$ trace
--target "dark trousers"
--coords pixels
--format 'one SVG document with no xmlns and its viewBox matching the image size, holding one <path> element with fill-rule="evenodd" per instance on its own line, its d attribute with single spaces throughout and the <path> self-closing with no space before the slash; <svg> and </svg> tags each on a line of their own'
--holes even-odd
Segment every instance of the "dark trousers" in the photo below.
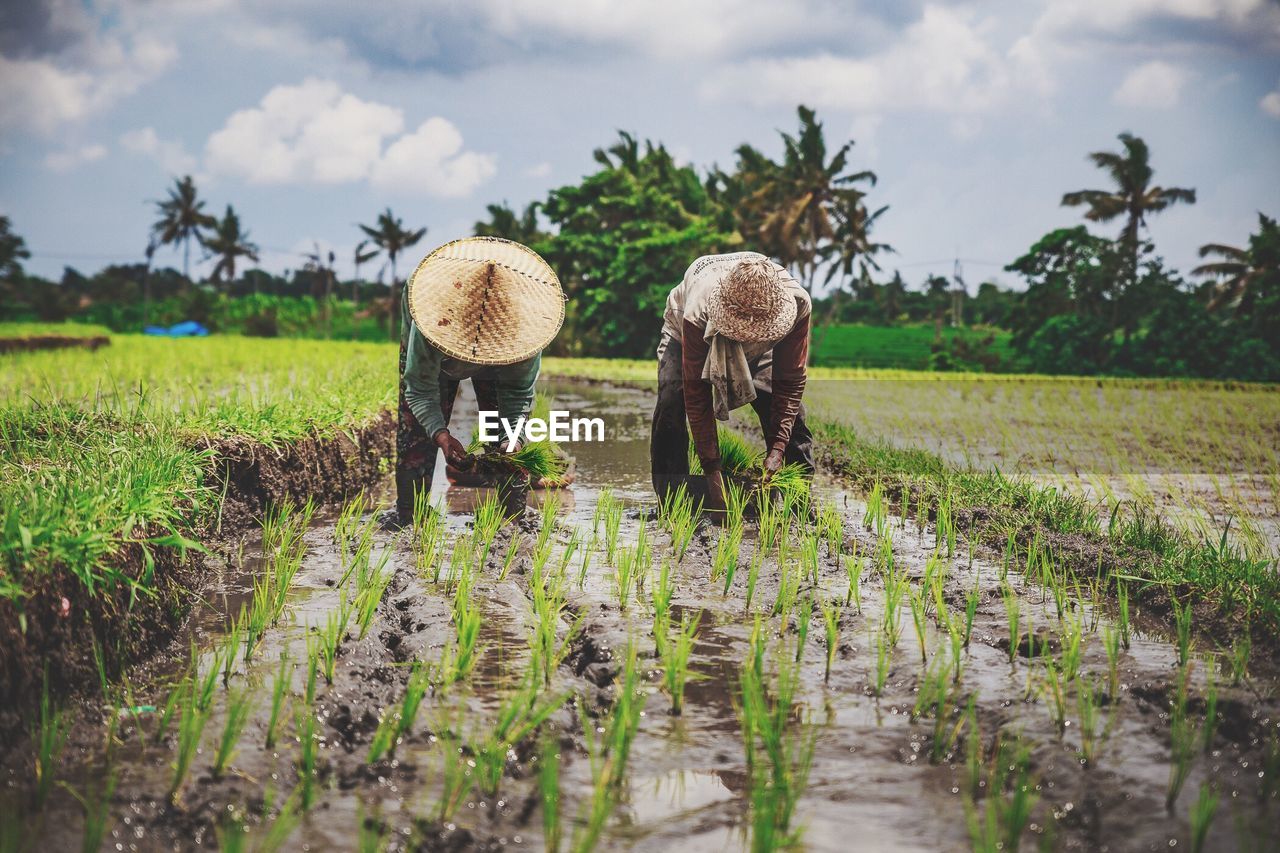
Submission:
<svg viewBox="0 0 1280 853">
<path fill-rule="evenodd" d="M 705 495 L 705 483 L 702 477 L 691 477 L 689 473 L 689 436 L 683 391 L 682 350 L 681 342 L 665 335 L 658 351 L 658 390 L 651 428 L 651 471 L 655 491 L 661 498 L 684 483 L 690 494 L 697 498 Z M 762 434 L 767 443 L 772 401 L 772 354 L 771 350 L 749 363 L 757 396 L 751 404 L 761 425 Z M 802 404 L 795 420 L 789 442 L 784 452 L 784 462 L 801 464 L 811 475 L 815 469 L 812 435 L 805 422 L 805 411 Z"/>
</svg>

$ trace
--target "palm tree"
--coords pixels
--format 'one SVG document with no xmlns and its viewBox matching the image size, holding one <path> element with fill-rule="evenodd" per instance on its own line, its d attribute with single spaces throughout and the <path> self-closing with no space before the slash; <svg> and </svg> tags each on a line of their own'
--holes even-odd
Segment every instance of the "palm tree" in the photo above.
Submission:
<svg viewBox="0 0 1280 853">
<path fill-rule="evenodd" d="M 504 203 L 487 205 L 489 222 L 479 221 L 475 223 L 474 232 L 477 236 L 489 236 L 505 238 L 527 245 L 537 242 L 547 236 L 538 228 L 537 213 L 540 206 L 540 202 L 531 202 L 520 215 Z"/>
<path fill-rule="evenodd" d="M 765 211 L 758 225 L 759 232 L 785 265 L 796 264 L 801 271 L 806 285 L 810 290 L 824 245 L 836 238 L 835 211 L 841 206 L 857 206 L 864 194 L 850 185 L 864 181 L 875 185 L 876 175 L 870 171 L 846 173 L 849 153 L 855 143 L 851 140 L 843 144 L 829 160 L 822 126 L 812 109 L 802 105 L 797 109 L 801 127 L 797 135 L 782 133 L 785 148 L 783 162 L 777 165 L 762 162 L 755 151 L 746 146 L 739 151 L 740 160 L 753 171 L 759 184 L 752 201 Z"/>
<path fill-rule="evenodd" d="M 213 227 L 216 222 L 215 217 L 203 212 L 204 202 L 198 199 L 192 176 L 188 175 L 176 180 L 167 199 L 155 202 L 160 218 L 152 225 L 152 234 L 157 245 L 176 245 L 180 242 L 183 246 L 184 276 L 189 279 L 189 259 L 190 243 L 193 238 L 199 241 L 201 229 Z"/>
<path fill-rule="evenodd" d="M 1208 307 L 1212 311 L 1224 305 L 1233 305 L 1237 311 L 1254 296 L 1266 278 L 1280 273 L 1280 258 L 1273 256 L 1269 258 L 1258 248 L 1268 242 L 1273 245 L 1280 244 L 1280 231 L 1276 220 L 1259 213 L 1260 228 L 1257 237 L 1251 237 L 1249 248 L 1245 249 L 1214 243 L 1202 245 L 1199 250 L 1200 257 L 1218 256 L 1221 260 L 1201 265 L 1192 270 L 1193 275 L 1217 278 L 1218 281 Z"/>
<path fill-rule="evenodd" d="M 30 252 L 26 247 L 24 238 L 13 232 L 10 217 L 0 214 L 0 279 L 6 280 L 20 278 L 23 272 L 22 261 L 30 258 Z"/>
<path fill-rule="evenodd" d="M 406 230 L 402 222 L 388 207 L 383 213 L 379 214 L 375 226 L 358 225 L 368 237 L 387 256 L 391 273 L 391 288 L 388 318 L 391 326 L 390 331 L 393 338 L 399 335 L 399 326 L 400 282 L 396 273 L 396 262 L 400 252 L 418 243 L 427 232 L 426 227 L 413 230 Z"/>
<path fill-rule="evenodd" d="M 1126 132 L 1118 136 L 1124 148 L 1124 153 L 1100 151 L 1090 153 L 1087 158 L 1108 174 L 1115 186 L 1112 190 L 1082 190 L 1063 194 L 1062 206 L 1088 206 L 1084 216 L 1090 221 L 1107 222 L 1124 216 L 1125 221 L 1120 236 L 1120 243 L 1128 260 L 1130 281 L 1136 280 L 1140 231 L 1148 214 L 1161 211 L 1176 203 L 1195 204 L 1195 189 L 1151 186 L 1154 172 L 1150 164 L 1150 151 L 1144 140 Z"/>
<path fill-rule="evenodd" d="M 878 253 L 895 251 L 889 244 L 871 242 L 870 232 L 876 220 L 888 209 L 887 204 L 870 213 L 862 200 L 862 194 L 851 191 L 841 194 L 832 212 L 835 223 L 835 237 L 818 251 L 823 261 L 835 261 L 829 265 L 824 284 L 828 284 L 839 274 L 847 283 L 855 280 L 855 264 L 860 268 L 857 278 L 864 282 L 870 281 L 870 270 L 881 271 L 875 257 Z M 821 343 L 827 326 L 837 317 L 844 288 L 840 286 L 832 296 L 826 318 L 822 322 L 823 330 L 815 342 L 815 346 Z"/>
<path fill-rule="evenodd" d="M 215 223 L 211 234 L 200 238 L 209 258 L 218 258 L 212 271 L 211 278 L 215 281 L 225 280 L 228 284 L 235 280 L 237 260 L 242 257 L 257 262 L 259 258 L 257 245 L 249 241 L 249 232 L 241 230 L 240 221 L 232 206 L 228 205 L 223 219 Z"/>
<path fill-rule="evenodd" d="M 354 270 L 354 276 L 352 284 L 352 302 L 358 304 L 359 300 L 360 268 L 363 264 L 371 260 L 378 255 L 380 250 L 375 247 L 371 249 L 369 240 L 361 240 L 356 246 L 353 253 Z"/>
<path fill-rule="evenodd" d="M 631 133 L 624 131 L 619 131 L 619 141 L 606 149 L 600 148 L 594 149 L 593 156 L 596 162 L 608 169 L 615 169 L 637 174 L 641 160 L 639 139 Z M 652 144 L 646 143 L 647 147 L 652 151 Z"/>
</svg>

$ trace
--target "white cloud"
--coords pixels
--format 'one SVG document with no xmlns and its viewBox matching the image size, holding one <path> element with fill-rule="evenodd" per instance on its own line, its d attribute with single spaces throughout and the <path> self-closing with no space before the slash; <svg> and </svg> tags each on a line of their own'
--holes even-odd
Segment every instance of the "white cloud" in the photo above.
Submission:
<svg viewBox="0 0 1280 853">
<path fill-rule="evenodd" d="M 454 125 L 442 117 L 429 118 L 411 133 L 404 133 L 404 118 L 401 109 L 347 94 L 334 82 L 309 79 L 296 86 L 282 85 L 271 89 L 256 107 L 235 112 L 206 142 L 205 163 L 211 172 L 239 177 L 257 184 L 313 183 L 334 184 L 371 180 L 376 186 L 448 197 L 464 196 L 495 173 L 494 157 L 464 150 L 462 136 Z"/>
<path fill-rule="evenodd" d="M 1177 105 L 1183 87 L 1190 76 L 1184 69 L 1163 61 L 1156 60 L 1142 64 L 1131 70 L 1111 98 L 1115 103 L 1127 106 L 1166 109 Z"/>
<path fill-rule="evenodd" d="M 51 152 L 44 159 L 45 166 L 54 172 L 65 172 L 70 171 L 82 165 L 102 159 L 107 153 L 106 147 L 100 144 L 89 144 L 82 147 Z"/>
<path fill-rule="evenodd" d="M 875 113 L 920 108 L 958 114 L 987 112 L 1003 101 L 1011 87 L 1007 61 L 986 40 L 984 23 L 975 23 L 967 13 L 938 6 L 926 6 L 919 20 L 907 27 L 899 41 L 879 53 L 863 57 L 841 56 L 825 53 L 809 56 L 747 61 L 714 75 L 701 92 L 708 98 L 735 98 L 763 104 L 793 104 L 800 102 L 819 108 L 841 108 Z"/>
<path fill-rule="evenodd" d="M 1263 112 L 1275 118 L 1280 118 L 1280 85 L 1277 89 L 1268 93 L 1260 100 L 1259 105 Z"/>
<path fill-rule="evenodd" d="M 36 58 L 11 58 L 0 55 L 0 128 L 27 130 L 49 135 L 66 123 L 81 120 L 104 111 L 121 99 L 132 94 L 171 65 L 177 54 L 173 47 L 148 37 L 136 37 L 127 42 L 117 38 L 101 38 L 79 44 L 72 51 Z"/>
<path fill-rule="evenodd" d="M 468 195 L 479 185 L 493 176 L 497 168 L 494 156 L 463 150 L 463 139 L 456 127 L 443 118 L 434 117 L 422 123 L 414 133 L 402 136 L 390 145 L 381 159 L 374 164 L 371 177 L 374 185 L 384 189 L 394 189 L 444 197 L 462 197 Z"/>
<path fill-rule="evenodd" d="M 132 130 L 122 134 L 119 141 L 122 147 L 129 151 L 151 158 L 167 173 L 174 175 L 183 175 L 195 172 L 197 165 L 197 159 L 187 152 L 182 142 L 160 139 L 153 127 L 148 127 Z"/>
</svg>

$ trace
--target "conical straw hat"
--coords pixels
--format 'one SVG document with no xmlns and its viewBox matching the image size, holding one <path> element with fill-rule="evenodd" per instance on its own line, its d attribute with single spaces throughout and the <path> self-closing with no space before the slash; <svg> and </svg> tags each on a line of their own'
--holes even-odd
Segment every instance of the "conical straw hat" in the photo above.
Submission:
<svg viewBox="0 0 1280 853">
<path fill-rule="evenodd" d="M 740 261 L 712 288 L 707 305 L 708 326 L 732 340 L 749 344 L 780 341 L 790 331 L 796 320 L 798 309 L 795 298 L 788 290 L 776 265 L 762 255 Z"/>
<path fill-rule="evenodd" d="M 501 365 L 522 361 L 541 351 L 554 339 L 564 320 L 564 295 L 555 271 L 536 253 L 519 243 L 495 237 L 472 237 L 446 243 L 425 257 L 408 281 L 408 307 L 414 323 L 428 341 L 446 355 L 476 364 Z"/>
</svg>

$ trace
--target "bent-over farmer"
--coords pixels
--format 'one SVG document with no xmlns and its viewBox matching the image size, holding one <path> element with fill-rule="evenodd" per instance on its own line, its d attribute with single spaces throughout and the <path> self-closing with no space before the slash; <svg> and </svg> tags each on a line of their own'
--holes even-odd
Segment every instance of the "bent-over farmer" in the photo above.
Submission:
<svg viewBox="0 0 1280 853">
<path fill-rule="evenodd" d="M 449 431 L 451 414 L 461 379 L 471 379 L 480 411 L 494 411 L 513 424 L 530 413 L 543 350 L 555 337 L 564 320 L 564 297 L 557 275 L 539 255 L 521 244 L 499 238 L 473 237 L 447 243 L 426 256 L 407 283 L 402 304 L 395 510 L 386 521 L 403 526 L 411 522 L 416 493 L 430 490 L 439 449 L 449 464 L 462 469 L 470 462 L 464 441 Z M 522 513 L 529 485 L 528 476 L 514 471 L 499 486 L 499 498 L 507 515 Z"/>
<path fill-rule="evenodd" d="M 707 510 L 725 509 L 725 488 L 721 472 L 717 420 L 727 420 L 732 410 L 750 403 L 760 421 L 765 441 L 764 477 L 774 475 L 785 462 L 801 464 L 811 475 L 814 469 L 812 436 L 805 423 L 801 400 L 806 383 L 812 301 L 802 286 L 782 267 L 755 251 L 699 257 L 687 270 L 681 283 L 668 294 L 658 355 L 658 396 L 652 423 L 651 460 L 654 487 L 660 498 L 689 480 L 687 417 L 697 455 L 705 472 Z"/>
</svg>

